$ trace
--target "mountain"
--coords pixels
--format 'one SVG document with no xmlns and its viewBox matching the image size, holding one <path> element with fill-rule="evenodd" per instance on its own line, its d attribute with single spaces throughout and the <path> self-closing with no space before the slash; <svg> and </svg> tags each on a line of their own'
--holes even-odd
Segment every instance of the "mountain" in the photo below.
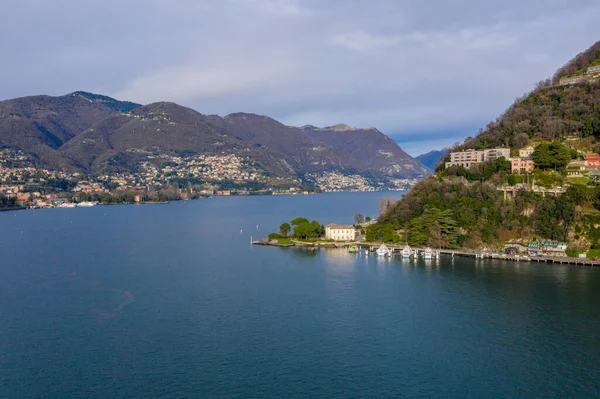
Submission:
<svg viewBox="0 0 600 399">
<path fill-rule="evenodd" d="M 222 128 L 224 133 L 239 140 L 249 143 L 256 147 L 274 154 L 278 154 L 287 165 L 298 174 L 317 173 L 328 171 L 340 171 L 366 174 L 370 171 L 368 167 L 355 159 L 331 147 L 315 141 L 301 129 L 287 126 L 269 117 L 260 115 L 241 113 L 234 113 L 221 118 L 217 116 L 210 116 L 211 121 Z"/>
<path fill-rule="evenodd" d="M 65 96 L 55 97 L 41 95 L 14 99 L 0 102 L 0 145 L 21 149 L 35 158 L 42 165 L 57 169 L 79 169 L 72 160 L 65 157 L 57 150 L 63 145 L 85 130 L 104 118 L 125 109 L 133 109 L 139 105 L 134 103 L 122 102 L 102 96 L 93 95 L 83 92 L 76 92 Z"/>
<path fill-rule="evenodd" d="M 403 151 L 396 142 L 373 127 L 364 129 L 354 128 L 344 124 L 339 124 L 335 126 L 320 128 L 310 125 L 303 126 L 301 129 L 314 140 L 335 150 L 348 155 L 365 165 L 370 170 L 392 177 L 419 177 L 427 175 L 430 171 L 426 166 Z"/>
<path fill-rule="evenodd" d="M 250 157 L 274 177 L 295 177 L 299 174 L 332 169 L 346 171 L 352 170 L 355 165 L 343 160 L 343 156 L 324 146 L 319 146 L 300 130 L 288 127 L 268 117 L 251 114 L 232 114 L 223 118 L 215 115 L 203 115 L 191 109 L 172 103 L 161 102 L 139 107 L 129 113 L 112 115 L 95 124 L 60 148 L 60 153 L 67 158 L 72 159 L 86 171 L 95 174 L 129 169 L 148 154 L 167 154 L 177 156 L 186 156 L 205 153 L 209 154 L 232 153 Z"/>
<path fill-rule="evenodd" d="M 0 145 L 24 150 L 40 167 L 95 175 L 132 171 L 142 162 L 159 163 L 161 156 L 185 157 L 198 154 L 235 154 L 251 160 L 270 176 L 293 179 L 326 172 L 340 172 L 344 174 L 358 174 L 380 181 L 393 177 L 413 177 L 425 174 L 428 170 L 401 150 L 396 143 L 375 129 L 353 129 L 343 124 L 328 128 L 303 129 L 287 126 L 267 116 L 237 112 L 226 116 L 206 115 L 174 103 L 160 102 L 143 106 L 138 104 L 87 92 L 76 92 L 61 97 L 37 96 L 20 98 L 0 102 Z M 350 146 L 342 142 L 349 139 Z"/>
<path fill-rule="evenodd" d="M 414 158 L 419 161 L 429 168 L 434 169 L 438 162 L 449 152 L 448 148 L 445 148 L 441 150 L 433 150 L 424 154 L 420 155 Z"/>
<path fill-rule="evenodd" d="M 595 160 L 600 152 L 600 41 L 579 54 L 556 72 L 553 78 L 541 82 L 529 93 L 521 97 L 502 114 L 473 137 L 469 137 L 455 149 L 484 149 L 509 145 L 513 154 L 527 145 L 536 147 L 531 157 L 536 169 L 527 176 L 511 172 L 511 163 L 501 158 L 490 162 L 477 164 L 468 169 L 461 166 L 445 167 L 444 163 L 437 164 L 436 176 L 420 181 L 399 201 L 388 208 L 380 218 L 381 223 L 366 235 L 370 238 L 377 237 L 388 223 L 397 229 L 404 229 L 410 245 L 481 248 L 502 248 L 504 243 L 517 240 L 526 243 L 552 240 L 568 243 L 571 250 L 586 251 L 600 247 L 600 216 L 600 183 L 594 175 Z"/>
</svg>

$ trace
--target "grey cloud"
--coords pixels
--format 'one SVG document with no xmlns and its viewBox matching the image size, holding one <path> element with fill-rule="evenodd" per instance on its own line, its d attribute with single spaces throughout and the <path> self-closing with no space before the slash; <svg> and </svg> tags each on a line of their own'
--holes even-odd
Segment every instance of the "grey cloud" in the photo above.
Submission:
<svg viewBox="0 0 600 399">
<path fill-rule="evenodd" d="M 342 122 L 357 126 L 376 126 L 401 142 L 412 142 L 411 132 L 434 132 L 423 137 L 438 143 L 445 132 L 464 131 L 468 136 L 500 114 L 517 96 L 532 88 L 535 82 L 551 75 L 559 66 L 600 38 L 600 5 L 595 1 L 573 0 L 518 1 L 514 0 L 401 1 L 389 0 L 370 1 L 264 0 L 181 1 L 151 0 L 84 2 L 76 0 L 30 1 L 10 1 L 0 20 L 0 34 L 7 39 L 0 42 L 4 61 L 1 65 L 0 97 L 5 98 L 42 93 L 57 95 L 80 89 L 99 92 L 142 103 L 164 100 L 182 103 L 204 113 L 254 112 L 269 115 L 289 124 L 329 125 Z"/>
</svg>

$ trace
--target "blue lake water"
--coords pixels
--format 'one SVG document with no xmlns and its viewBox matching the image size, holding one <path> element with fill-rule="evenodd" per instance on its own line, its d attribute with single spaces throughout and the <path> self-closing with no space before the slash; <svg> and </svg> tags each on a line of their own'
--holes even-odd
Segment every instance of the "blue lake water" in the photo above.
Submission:
<svg viewBox="0 0 600 399">
<path fill-rule="evenodd" d="M 322 250 L 315 253 L 296 248 L 250 247 L 250 235 L 258 239 L 293 217 L 303 216 L 323 222 L 351 223 L 354 213 L 375 214 L 378 199 L 389 193 L 345 193 L 307 196 L 233 197 L 155 205 L 0 212 L 0 398 L 208 398 L 447 397 L 598 397 L 600 393 L 600 269 L 445 258 L 437 262 L 411 261 L 351 255 L 344 250 Z"/>
</svg>

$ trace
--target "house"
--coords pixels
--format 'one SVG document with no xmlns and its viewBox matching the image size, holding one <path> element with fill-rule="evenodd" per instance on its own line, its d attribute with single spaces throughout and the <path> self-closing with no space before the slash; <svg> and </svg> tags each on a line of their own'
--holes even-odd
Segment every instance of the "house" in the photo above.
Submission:
<svg viewBox="0 0 600 399">
<path fill-rule="evenodd" d="M 589 79 L 590 78 L 586 75 L 582 75 L 584 76 L 565 77 L 560 79 L 559 81 L 559 85 L 571 85 L 575 84 L 586 83 Z"/>
<path fill-rule="evenodd" d="M 587 153 L 583 155 L 588 167 L 589 166 L 592 167 L 596 167 L 600 166 L 600 155 L 596 153 Z"/>
<path fill-rule="evenodd" d="M 567 166 L 567 174 L 571 176 L 577 176 L 582 175 L 588 173 L 588 166 L 587 161 L 579 160 L 575 161 L 571 161 Z"/>
<path fill-rule="evenodd" d="M 519 150 L 519 157 L 524 158 L 530 158 L 535 150 L 535 148 L 531 146 L 529 146 L 525 148 Z"/>
<path fill-rule="evenodd" d="M 450 152 L 450 162 L 446 162 L 445 166 L 447 168 L 451 166 L 462 166 L 468 169 L 472 166 L 481 163 L 489 161 L 493 161 L 501 157 L 505 158 L 508 160 L 510 156 L 510 148 L 506 147 L 499 147 L 497 148 L 482 150 L 476 150 L 472 149 L 454 152 Z"/>
<path fill-rule="evenodd" d="M 351 225 L 332 224 L 328 224 L 325 228 L 325 237 L 328 239 L 332 239 L 338 241 L 351 241 L 355 240 L 356 233 L 356 229 Z"/>
<path fill-rule="evenodd" d="M 588 67 L 587 72 L 588 75 L 599 73 L 600 73 L 600 65 L 595 65 L 597 66 L 592 66 Z"/>
<path fill-rule="evenodd" d="M 516 174 L 528 174 L 533 173 L 534 168 L 535 164 L 533 160 L 519 157 L 512 157 L 511 160 L 511 173 Z"/>
</svg>

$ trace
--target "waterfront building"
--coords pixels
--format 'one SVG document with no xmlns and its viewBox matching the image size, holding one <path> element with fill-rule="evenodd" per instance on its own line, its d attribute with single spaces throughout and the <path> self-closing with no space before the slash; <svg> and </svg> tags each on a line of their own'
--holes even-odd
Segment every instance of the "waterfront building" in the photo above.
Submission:
<svg viewBox="0 0 600 399">
<path fill-rule="evenodd" d="M 529 174 L 533 172 L 535 165 L 534 161 L 530 159 L 518 157 L 512 157 L 511 160 L 511 173 L 516 174 Z"/>
<path fill-rule="evenodd" d="M 351 241 L 355 240 L 356 234 L 356 230 L 354 226 L 350 225 L 332 224 L 328 224 L 325 229 L 325 237 L 328 239 L 332 239 L 338 241 Z"/>
<path fill-rule="evenodd" d="M 445 166 L 447 168 L 451 166 L 462 166 L 466 168 L 469 168 L 474 165 L 489 161 L 493 161 L 501 157 L 505 158 L 508 160 L 510 156 L 510 148 L 506 147 L 500 147 L 484 150 L 476 150 L 472 149 L 454 152 L 450 152 L 450 162 L 446 162 Z"/>
</svg>

